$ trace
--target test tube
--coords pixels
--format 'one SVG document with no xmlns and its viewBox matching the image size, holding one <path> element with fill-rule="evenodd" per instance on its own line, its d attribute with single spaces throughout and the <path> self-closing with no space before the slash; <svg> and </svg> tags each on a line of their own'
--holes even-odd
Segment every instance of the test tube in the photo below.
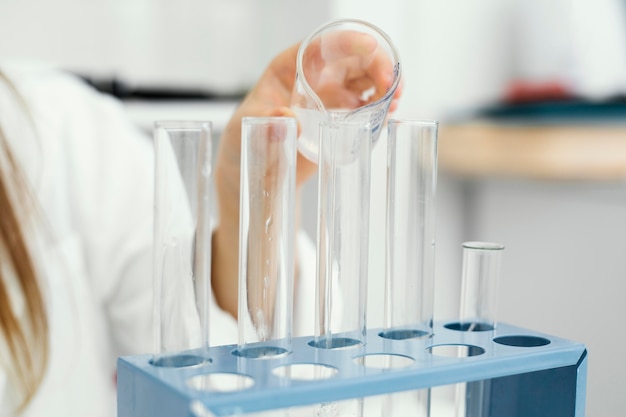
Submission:
<svg viewBox="0 0 626 417">
<path fill-rule="evenodd" d="M 460 314 L 460 330 L 467 331 L 485 331 L 495 329 L 496 325 L 497 291 L 498 291 L 501 269 L 501 260 L 504 249 L 503 245 L 498 243 L 473 241 L 463 243 L 463 260 Z"/>
<path fill-rule="evenodd" d="M 435 224 L 435 203 L 437 180 L 437 143 L 438 123 L 434 121 L 402 120 L 389 120 L 388 125 L 387 166 L 387 202 L 385 310 L 383 338 L 400 339 L 431 336 L 432 331 L 434 304 Z"/>
<path fill-rule="evenodd" d="M 285 117 L 244 117 L 242 121 L 240 211 L 239 276 L 239 300 L 238 307 L 239 329 L 238 355 L 253 358 L 268 357 L 286 354 L 291 351 L 294 268 L 294 222 L 297 124 L 295 118 Z"/>
<path fill-rule="evenodd" d="M 497 293 L 499 285 L 501 270 L 501 263 L 504 247 L 501 243 L 473 241 L 462 243 L 463 253 L 461 296 L 459 322 L 448 327 L 457 330 L 470 332 L 483 331 L 493 331 L 496 327 Z M 488 408 L 491 385 L 491 380 L 483 380 L 457 384 L 455 395 L 455 409 L 456 417 L 482 417 L 488 415 Z"/>
<path fill-rule="evenodd" d="M 405 120 L 392 120 L 388 121 L 387 154 L 387 192 L 385 296 L 384 301 L 384 326 L 381 337 L 396 340 L 431 337 L 432 333 L 434 305 L 435 226 L 437 174 L 437 145 L 438 125 L 437 121 Z M 390 394 L 384 398 L 381 416 L 403 416 L 409 414 L 418 417 L 427 417 L 430 413 L 430 388 L 410 392 Z"/>
<path fill-rule="evenodd" d="M 155 162 L 154 248 L 154 284 L 154 365 L 176 367 L 199 364 L 208 360 L 206 354 L 209 344 L 208 313 L 210 294 L 211 236 L 210 182 L 211 178 L 211 121 L 157 121 L 154 128 Z M 197 349 L 194 354 L 183 353 L 192 349 Z"/>
<path fill-rule="evenodd" d="M 320 123 L 320 145 L 318 165 L 318 220 L 317 253 L 316 318 L 314 346 L 327 349 L 338 348 L 363 344 L 366 332 L 366 306 L 368 262 L 371 144 L 371 131 L 368 124 L 345 121 L 332 121 Z"/>
</svg>

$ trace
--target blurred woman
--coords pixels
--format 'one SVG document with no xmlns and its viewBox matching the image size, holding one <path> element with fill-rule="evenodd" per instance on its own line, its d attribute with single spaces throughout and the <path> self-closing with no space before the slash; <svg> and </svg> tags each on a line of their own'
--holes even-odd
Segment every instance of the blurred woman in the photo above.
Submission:
<svg viewBox="0 0 626 417">
<path fill-rule="evenodd" d="M 49 416 L 115 416 L 115 364 L 120 355 L 146 353 L 152 349 L 152 273 L 153 151 L 150 139 L 129 121 L 122 106 L 112 98 L 97 93 L 73 77 L 53 69 L 25 67 L 0 62 L 0 415 Z M 220 218 L 213 235 L 212 282 L 215 298 L 211 305 L 212 344 L 236 343 L 240 144 L 242 116 L 294 116 L 288 106 L 295 76 L 296 44 L 275 58 L 233 115 L 221 139 L 215 174 Z M 312 334 L 314 249 L 299 238 L 298 308 L 295 321 L 299 334 Z M 342 81 L 346 85 L 369 85 L 375 82 L 364 68 L 352 68 Z M 315 163 L 298 158 L 298 187 L 315 172 Z"/>
</svg>

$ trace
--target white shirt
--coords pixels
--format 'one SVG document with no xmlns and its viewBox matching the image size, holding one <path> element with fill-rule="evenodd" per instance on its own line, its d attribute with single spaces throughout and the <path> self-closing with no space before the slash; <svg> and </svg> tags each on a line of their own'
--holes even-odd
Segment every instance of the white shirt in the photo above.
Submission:
<svg viewBox="0 0 626 417">
<path fill-rule="evenodd" d="M 33 134 L 15 100 L 4 84 L 0 82 L 0 125 L 4 130 L 12 150 L 26 171 L 28 179 L 32 184 L 45 221 L 45 228 L 38 237 L 39 253 L 35 254 L 42 274 L 50 331 L 50 352 L 49 367 L 42 385 L 23 416 L 115 416 L 115 369 L 117 356 L 152 352 L 152 295 L 153 152 L 151 140 L 130 121 L 117 101 L 94 91 L 70 76 L 50 69 L 33 69 L 6 65 L 0 66 L 20 91 L 36 123 L 37 135 Z M 302 287 L 294 304 L 301 312 L 293 322 L 302 334 L 309 334 L 312 327 L 314 249 L 303 238 L 299 240 Z M 236 322 L 213 303 L 211 307 L 211 345 L 237 343 Z M 0 416 L 8 415 L 14 404 L 13 388 L 0 366 Z"/>
<path fill-rule="evenodd" d="M 38 130 L 34 135 L 15 99 L 3 84 L 0 99 L 0 122 L 11 147 L 33 187 L 43 221 L 35 255 L 43 283 L 50 331 L 50 357 L 48 370 L 40 390 L 23 415 L 114 416 L 114 381 L 116 356 L 151 351 L 152 341 L 151 328 L 152 152 L 150 140 L 127 120 L 120 105 L 110 98 L 97 94 L 73 78 L 55 71 L 3 66 L 5 72 L 24 98 Z M 14 405 L 11 382 L 0 376 L 0 409 L 8 413 Z"/>
</svg>

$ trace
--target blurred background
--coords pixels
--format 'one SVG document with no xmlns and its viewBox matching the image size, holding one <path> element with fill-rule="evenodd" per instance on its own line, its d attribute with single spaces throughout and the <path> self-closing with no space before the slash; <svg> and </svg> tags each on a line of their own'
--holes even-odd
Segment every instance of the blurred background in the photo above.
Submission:
<svg viewBox="0 0 626 417">
<path fill-rule="evenodd" d="M 626 333 L 619 330 L 626 315 L 626 243 L 626 0 L 469 0 L 458 2 L 415 0 L 320 0 L 312 3 L 281 0 L 100 0 L 1 0 L 0 5 L 0 60 L 17 59 L 61 67 L 82 77 L 102 91 L 120 97 L 134 121 L 150 133 L 154 119 L 197 118 L 213 120 L 217 136 L 240 99 L 254 83 L 273 56 L 329 20 L 346 17 L 364 19 L 382 28 L 394 41 L 401 55 L 405 81 L 405 94 L 395 117 L 434 119 L 440 121 L 437 231 L 436 320 L 454 319 L 458 311 L 461 270 L 461 243 L 468 240 L 498 241 L 506 246 L 500 290 L 499 319 L 508 323 L 585 343 L 589 351 L 587 410 L 589 416 L 618 416 L 626 411 L 626 361 L 623 353 Z M 371 236 L 372 254 L 384 254 L 384 182 L 385 146 L 382 140 L 374 151 Z M 383 256 L 372 255 L 370 265 L 369 326 L 382 326 L 382 282 L 384 271 Z M 304 228 L 315 238 L 315 181 L 305 187 Z"/>
</svg>

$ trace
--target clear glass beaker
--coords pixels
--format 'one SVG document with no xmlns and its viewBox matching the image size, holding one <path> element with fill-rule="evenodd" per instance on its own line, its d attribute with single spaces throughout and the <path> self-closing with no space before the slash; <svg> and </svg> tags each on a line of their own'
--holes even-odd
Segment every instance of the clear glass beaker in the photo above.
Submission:
<svg viewBox="0 0 626 417">
<path fill-rule="evenodd" d="M 238 355 L 253 358 L 274 356 L 289 353 L 291 349 L 294 266 L 294 230 L 297 124 L 295 118 L 283 117 L 245 117 L 242 121 L 240 210 L 239 275 L 239 296 L 238 309 L 239 331 Z"/>
<path fill-rule="evenodd" d="M 316 30 L 303 41 L 298 52 L 296 66 L 296 78 L 291 100 L 291 107 L 296 114 L 301 125 L 301 133 L 298 140 L 298 149 L 308 159 L 314 162 L 318 161 L 318 132 L 321 121 L 350 121 L 370 125 L 373 143 L 377 140 L 394 95 L 400 83 L 401 71 L 399 55 L 391 40 L 382 30 L 371 24 L 363 21 L 346 19 L 333 21 L 322 26 Z"/>
<path fill-rule="evenodd" d="M 153 363 L 158 366 L 186 366 L 204 362 L 209 358 L 201 356 L 203 349 L 208 349 L 209 343 L 208 315 L 211 286 L 210 278 L 211 266 L 211 162 L 211 123 L 204 121 L 158 121 L 154 128 L 155 161 L 154 276 L 154 329 L 155 345 Z M 183 351 L 199 348 L 201 353 L 197 356 L 179 355 Z"/>
<path fill-rule="evenodd" d="M 365 338 L 366 326 L 366 305 L 368 266 L 371 151 L 371 129 L 366 123 L 336 122 L 321 122 L 318 182 L 318 214 L 316 303 L 315 346 L 329 349 L 362 344 Z"/>
</svg>

